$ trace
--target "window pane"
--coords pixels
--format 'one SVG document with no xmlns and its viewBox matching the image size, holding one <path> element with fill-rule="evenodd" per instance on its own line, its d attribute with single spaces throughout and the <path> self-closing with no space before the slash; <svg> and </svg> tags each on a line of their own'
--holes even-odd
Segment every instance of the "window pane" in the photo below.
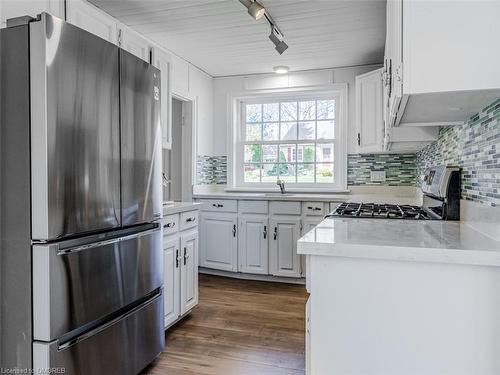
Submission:
<svg viewBox="0 0 500 375">
<path fill-rule="evenodd" d="M 313 122 L 299 122 L 298 127 L 298 137 L 300 140 L 311 139 L 315 139 L 315 122 L 311 121 Z"/>
<path fill-rule="evenodd" d="M 263 140 L 265 141 L 269 141 L 278 140 L 278 123 L 264 123 L 263 126 Z"/>
<path fill-rule="evenodd" d="M 247 182 L 260 182 L 260 177 L 261 171 L 260 164 L 246 164 L 244 167 L 244 181 Z"/>
<path fill-rule="evenodd" d="M 246 106 L 246 122 L 261 122 L 262 120 L 262 115 L 261 108 L 262 108 L 261 104 L 249 104 L 247 105 Z"/>
<path fill-rule="evenodd" d="M 317 118 L 320 119 L 334 119 L 335 115 L 335 101 L 333 100 L 318 100 L 317 103 Z"/>
<path fill-rule="evenodd" d="M 280 145 L 279 150 L 279 162 L 292 162 L 296 161 L 296 145 L 294 144 L 288 144 L 284 145 Z"/>
<path fill-rule="evenodd" d="M 299 120 L 314 120 L 316 117 L 316 105 L 315 101 L 305 101 L 303 102 L 299 102 Z"/>
<path fill-rule="evenodd" d="M 333 139 L 335 138 L 334 133 L 334 125 L 335 127 L 334 121 L 318 121 L 317 124 L 317 138 L 320 139 Z"/>
<path fill-rule="evenodd" d="M 244 148 L 244 162 L 247 163 L 257 163 L 261 161 L 261 146 L 256 144 L 252 144 L 254 145 L 245 145 Z"/>
<path fill-rule="evenodd" d="M 262 148 L 262 162 L 266 163 L 277 162 L 278 149 L 278 145 L 263 145 Z"/>
<path fill-rule="evenodd" d="M 319 183 L 333 183 L 334 179 L 333 174 L 333 163 L 326 163 L 328 164 L 322 163 L 324 164 L 317 164 L 316 167 L 316 182 Z"/>
<path fill-rule="evenodd" d="M 261 124 L 257 123 L 256 124 L 248 123 L 250 124 L 246 124 L 246 141 L 260 141 L 261 139 Z"/>
<path fill-rule="evenodd" d="M 296 181 L 296 168 L 295 164 L 278 164 L 279 174 L 279 178 L 285 182 L 291 183 L 295 183 Z"/>
<path fill-rule="evenodd" d="M 277 182 L 278 176 L 278 164 L 265 164 L 263 165 L 262 176 L 262 182 L 273 183 Z"/>
<path fill-rule="evenodd" d="M 297 145 L 297 162 L 314 162 L 314 151 L 315 149 L 313 144 L 305 144 L 301 145 Z"/>
<path fill-rule="evenodd" d="M 332 162 L 334 161 L 334 157 L 333 153 L 334 149 L 334 145 L 332 144 L 317 144 L 316 149 L 316 162 L 320 163 L 323 162 Z"/>
<path fill-rule="evenodd" d="M 280 139 L 283 140 L 296 140 L 297 138 L 297 124 L 294 122 L 287 122 L 283 123 L 280 123 Z"/>
<path fill-rule="evenodd" d="M 314 164 L 297 164 L 297 182 L 302 183 L 313 183 L 314 181 Z"/>
<path fill-rule="evenodd" d="M 265 103 L 267 104 L 263 104 L 263 121 L 279 121 L 279 103 Z"/>
<path fill-rule="evenodd" d="M 297 120 L 297 102 L 282 102 L 284 103 L 280 103 L 281 119 L 281 121 L 292 121 Z"/>
</svg>

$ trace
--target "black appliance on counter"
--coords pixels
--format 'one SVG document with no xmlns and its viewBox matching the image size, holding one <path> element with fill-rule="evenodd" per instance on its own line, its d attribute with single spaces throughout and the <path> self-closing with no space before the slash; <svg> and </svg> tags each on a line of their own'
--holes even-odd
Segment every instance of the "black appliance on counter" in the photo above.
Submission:
<svg viewBox="0 0 500 375">
<path fill-rule="evenodd" d="M 331 213 L 327 217 L 381 218 L 386 219 L 434 220 L 460 220 L 460 168 L 441 165 L 426 169 L 422 184 L 423 200 L 423 207 L 408 205 L 364 203 L 360 203 L 346 202 L 342 203 Z"/>
</svg>

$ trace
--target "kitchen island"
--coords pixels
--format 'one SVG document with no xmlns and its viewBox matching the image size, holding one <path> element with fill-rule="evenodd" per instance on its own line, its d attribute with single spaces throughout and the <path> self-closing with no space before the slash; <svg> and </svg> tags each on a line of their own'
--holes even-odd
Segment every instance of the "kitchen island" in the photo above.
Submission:
<svg viewBox="0 0 500 375">
<path fill-rule="evenodd" d="M 307 256 L 307 288 L 310 295 L 307 305 L 306 366 L 309 374 L 410 374 L 443 375 L 496 374 L 500 373 L 500 319 L 500 242 L 485 236 L 462 222 L 406 220 L 336 218 L 326 219 L 298 241 L 298 253 Z"/>
</svg>

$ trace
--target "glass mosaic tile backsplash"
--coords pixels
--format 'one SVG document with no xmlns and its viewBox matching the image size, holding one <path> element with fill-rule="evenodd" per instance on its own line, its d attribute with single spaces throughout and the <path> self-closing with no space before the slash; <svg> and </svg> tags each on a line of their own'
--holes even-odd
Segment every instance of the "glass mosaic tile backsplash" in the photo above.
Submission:
<svg viewBox="0 0 500 375">
<path fill-rule="evenodd" d="M 474 116 L 462 126 L 447 127 L 440 129 L 439 139 L 416 154 L 417 175 L 421 176 L 426 167 L 437 164 L 444 164 L 462 167 L 462 199 L 484 203 L 493 206 L 500 206 L 500 98 Z M 417 179 L 417 184 L 422 180 Z"/>
</svg>

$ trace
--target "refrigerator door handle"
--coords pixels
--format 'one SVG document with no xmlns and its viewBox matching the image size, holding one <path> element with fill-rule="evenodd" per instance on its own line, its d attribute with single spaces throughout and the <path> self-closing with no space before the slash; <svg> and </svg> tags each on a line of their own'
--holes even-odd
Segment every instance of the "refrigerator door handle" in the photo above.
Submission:
<svg viewBox="0 0 500 375">
<path fill-rule="evenodd" d="M 65 255 L 94 248 L 112 244 L 121 242 L 151 234 L 160 229 L 156 228 L 136 233 L 128 235 L 124 235 L 119 237 L 106 240 L 99 241 L 77 246 L 65 248 L 61 248 L 57 250 L 57 255 Z"/>
</svg>

